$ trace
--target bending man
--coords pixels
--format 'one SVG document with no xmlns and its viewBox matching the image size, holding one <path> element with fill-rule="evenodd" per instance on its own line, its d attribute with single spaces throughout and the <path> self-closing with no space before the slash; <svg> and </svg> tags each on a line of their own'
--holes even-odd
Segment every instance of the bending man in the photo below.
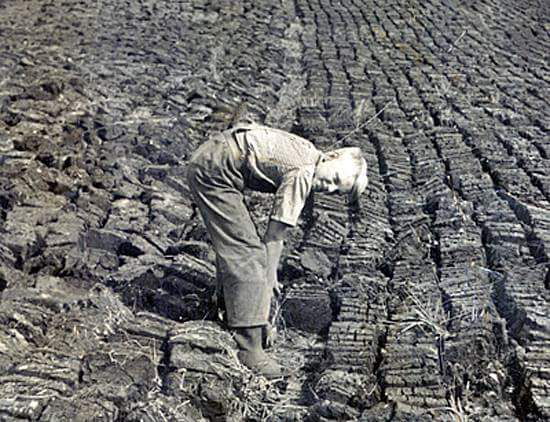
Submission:
<svg viewBox="0 0 550 422">
<path fill-rule="evenodd" d="M 367 165 L 358 147 L 344 148 L 325 153 L 318 150 L 307 140 L 287 132 L 254 124 L 237 126 L 213 137 L 198 148 L 191 157 L 188 169 L 188 182 L 216 252 L 218 279 L 221 283 L 227 314 L 228 325 L 233 331 L 239 349 L 238 356 L 243 364 L 256 372 L 271 378 L 283 375 L 283 370 L 262 348 L 262 329 L 267 323 L 273 289 L 278 285 L 277 269 L 281 254 L 285 230 L 296 225 L 307 198 L 311 191 L 349 195 L 351 201 L 356 202 L 368 184 Z M 259 236 L 245 203 L 243 193 L 245 188 L 275 194 L 270 220 L 263 239 Z"/>
</svg>

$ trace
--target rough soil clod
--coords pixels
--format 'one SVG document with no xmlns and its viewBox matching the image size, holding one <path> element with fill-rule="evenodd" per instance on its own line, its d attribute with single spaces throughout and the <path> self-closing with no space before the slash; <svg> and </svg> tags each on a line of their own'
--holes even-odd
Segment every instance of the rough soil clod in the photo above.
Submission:
<svg viewBox="0 0 550 422">
<path fill-rule="evenodd" d="M 0 421 L 495 421 L 541 421 L 550 419 L 550 66 L 550 4 L 542 0 L 339 0 L 188 0 L 12 1 L 0 2 L 0 398 Z M 275 336 L 272 353 L 297 372 L 288 379 L 267 381 L 238 364 L 233 337 L 219 326 L 211 300 L 215 283 L 215 256 L 185 184 L 186 160 L 208 134 L 246 117 L 308 137 L 322 150 L 344 145 L 362 147 L 368 161 L 370 184 L 359 209 L 349 210 L 344 199 L 315 195 L 286 243 L 280 274 L 284 289 L 274 316 Z M 253 193 L 248 200 L 260 232 L 266 227 L 271 198 Z"/>
</svg>

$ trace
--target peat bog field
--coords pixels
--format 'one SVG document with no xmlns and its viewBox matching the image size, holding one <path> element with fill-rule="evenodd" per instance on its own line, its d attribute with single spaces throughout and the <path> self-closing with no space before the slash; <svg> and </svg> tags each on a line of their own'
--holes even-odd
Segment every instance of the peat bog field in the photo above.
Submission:
<svg viewBox="0 0 550 422">
<path fill-rule="evenodd" d="M 176 0 L 0 1 L 0 421 L 497 421 L 542 421 L 550 419 L 550 4 L 544 0 Z M 238 365 L 233 338 L 218 325 L 211 301 L 215 283 L 215 257 L 185 182 L 186 162 L 197 145 L 241 116 L 305 136 L 323 151 L 342 146 L 361 146 L 368 162 L 370 183 L 359 209 L 348 209 L 345 199 L 314 194 L 286 243 L 279 273 L 284 289 L 272 314 L 278 331 L 272 352 L 296 371 L 290 378 L 269 382 Z M 253 193 L 247 198 L 259 231 L 266 229 L 271 197 Z"/>
</svg>

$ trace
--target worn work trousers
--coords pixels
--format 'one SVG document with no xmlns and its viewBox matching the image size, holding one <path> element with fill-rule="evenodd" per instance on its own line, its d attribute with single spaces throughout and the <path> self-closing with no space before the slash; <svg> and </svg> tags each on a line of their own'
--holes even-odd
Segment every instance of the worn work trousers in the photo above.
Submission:
<svg viewBox="0 0 550 422">
<path fill-rule="evenodd" d="M 217 255 L 217 278 L 221 283 L 226 307 L 228 326 L 233 327 L 249 327 L 267 324 L 272 291 L 272 287 L 268 285 L 266 271 L 266 251 L 251 217 L 243 197 L 244 179 L 241 169 L 242 164 L 231 150 L 228 139 L 222 134 L 205 142 L 195 151 L 190 160 L 187 174 L 189 185 L 199 209 Z"/>
</svg>

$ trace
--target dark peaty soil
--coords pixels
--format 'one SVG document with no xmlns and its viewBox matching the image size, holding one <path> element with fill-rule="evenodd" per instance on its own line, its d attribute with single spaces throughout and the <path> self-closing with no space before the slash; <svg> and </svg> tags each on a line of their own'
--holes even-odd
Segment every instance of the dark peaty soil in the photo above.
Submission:
<svg viewBox="0 0 550 422">
<path fill-rule="evenodd" d="M 550 416 L 550 137 L 549 3 L 535 0 L 421 1 L 342 0 L 220 1 L 12 1 L 0 3 L 0 421 L 342 421 L 398 421 L 427 420 L 542 421 Z M 232 337 L 218 323 L 210 300 L 214 289 L 214 255 L 184 180 L 188 155 L 212 133 L 245 116 L 302 135 L 324 150 L 345 145 L 361 146 L 369 163 L 370 184 L 359 209 L 349 209 L 344 199 L 315 195 L 305 208 L 301 223 L 289 235 L 280 269 L 284 292 L 273 310 L 277 335 L 272 353 L 297 372 L 288 379 L 269 382 L 239 366 Z M 269 196 L 250 194 L 249 203 L 260 232 L 265 228 L 271 202 Z"/>
</svg>

